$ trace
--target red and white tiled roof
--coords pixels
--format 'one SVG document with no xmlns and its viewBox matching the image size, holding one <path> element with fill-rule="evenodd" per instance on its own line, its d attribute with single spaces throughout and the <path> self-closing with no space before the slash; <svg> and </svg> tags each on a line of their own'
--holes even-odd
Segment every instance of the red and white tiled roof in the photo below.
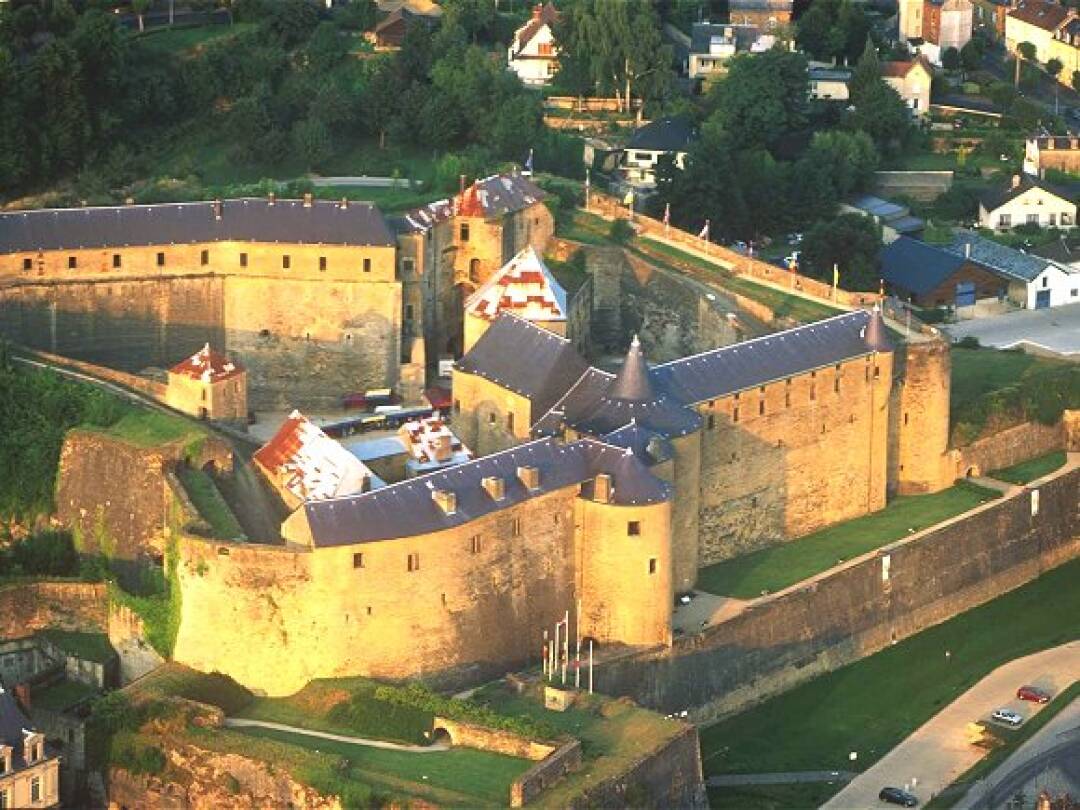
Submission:
<svg viewBox="0 0 1080 810">
<path fill-rule="evenodd" d="M 432 416 L 411 421 L 401 427 L 399 434 L 411 458 L 422 464 L 448 462 L 455 459 L 458 463 L 472 459 L 473 455 L 451 431 L 445 420 L 437 412 Z"/>
<path fill-rule="evenodd" d="M 172 367 L 170 373 L 186 376 L 206 382 L 218 382 L 229 378 L 243 372 L 243 367 L 237 363 L 228 359 L 225 355 L 213 351 L 208 342 L 201 350 Z"/>
<path fill-rule="evenodd" d="M 528 246 L 476 290 L 465 302 L 465 312 L 489 320 L 494 320 L 501 312 L 508 312 L 530 321 L 539 322 L 566 320 L 567 314 L 566 294 L 532 246 Z"/>
<path fill-rule="evenodd" d="M 294 410 L 273 438 L 255 453 L 254 458 L 261 466 L 280 480 L 282 486 L 295 497 L 304 502 L 356 494 L 370 488 L 371 471 L 355 456 L 300 413 Z"/>
</svg>

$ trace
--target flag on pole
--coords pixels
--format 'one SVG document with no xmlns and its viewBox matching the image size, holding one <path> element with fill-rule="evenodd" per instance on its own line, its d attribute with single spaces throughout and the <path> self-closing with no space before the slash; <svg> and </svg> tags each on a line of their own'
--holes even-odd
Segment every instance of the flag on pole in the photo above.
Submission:
<svg viewBox="0 0 1080 810">
<path fill-rule="evenodd" d="M 879 299 L 883 299 L 885 295 L 884 283 L 884 279 L 879 279 Z"/>
<path fill-rule="evenodd" d="M 839 281 L 839 275 L 838 264 L 834 263 L 833 272 L 833 286 L 834 288 L 838 287 Z"/>
<path fill-rule="evenodd" d="M 590 189 L 590 170 L 586 167 L 586 174 L 584 186 L 585 186 L 586 192 Z"/>
<path fill-rule="evenodd" d="M 698 239 L 708 240 L 709 236 L 710 223 L 709 220 L 706 220 L 704 226 L 698 235 Z"/>
<path fill-rule="evenodd" d="M 632 205 L 634 201 L 634 194 L 632 190 L 629 190 L 626 194 L 624 198 L 624 204 L 628 206 Z"/>
<path fill-rule="evenodd" d="M 533 150 L 534 149 L 530 148 L 528 156 L 525 162 L 525 169 L 524 173 L 531 175 L 533 171 Z"/>
<path fill-rule="evenodd" d="M 663 222 L 666 227 L 670 224 L 670 203 L 666 203 L 663 218 Z"/>
</svg>

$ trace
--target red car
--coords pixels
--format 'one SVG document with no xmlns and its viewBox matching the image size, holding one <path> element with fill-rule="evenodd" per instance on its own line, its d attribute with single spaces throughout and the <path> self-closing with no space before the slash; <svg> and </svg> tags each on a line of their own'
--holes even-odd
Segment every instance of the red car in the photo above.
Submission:
<svg viewBox="0 0 1080 810">
<path fill-rule="evenodd" d="M 1032 686 L 1021 686 L 1017 692 L 1017 698 L 1021 700 L 1033 702 L 1041 704 L 1048 703 L 1051 697 L 1046 691 Z"/>
</svg>

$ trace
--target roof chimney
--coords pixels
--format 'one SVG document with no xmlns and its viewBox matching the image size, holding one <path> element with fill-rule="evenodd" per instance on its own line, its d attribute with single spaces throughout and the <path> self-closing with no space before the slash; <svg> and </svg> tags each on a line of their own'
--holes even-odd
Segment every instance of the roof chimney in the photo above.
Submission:
<svg viewBox="0 0 1080 810">
<path fill-rule="evenodd" d="M 215 199 L 212 204 L 213 211 L 215 220 L 222 220 L 222 203 L 220 199 Z"/>
<path fill-rule="evenodd" d="M 540 486 L 540 472 L 538 468 L 533 466 L 521 466 L 517 468 L 517 474 L 523 485 L 530 490 L 537 490 Z"/>
<path fill-rule="evenodd" d="M 466 183 L 466 174 L 459 174 L 459 194 L 463 196 L 465 191 Z"/>
<path fill-rule="evenodd" d="M 273 207 L 276 203 L 276 193 L 272 191 L 268 195 L 268 205 Z"/>
<path fill-rule="evenodd" d="M 594 492 L 594 501 L 601 503 L 610 503 L 613 495 L 613 480 L 609 473 L 600 473 L 595 477 Z"/>
<path fill-rule="evenodd" d="M 503 478 L 496 476 L 487 476 L 482 479 L 482 485 L 485 490 L 491 497 L 494 501 L 502 501 L 505 497 L 505 482 Z"/>
<path fill-rule="evenodd" d="M 307 208 L 312 208 L 314 199 L 313 193 L 309 192 L 305 192 L 303 196 L 303 205 Z"/>
<path fill-rule="evenodd" d="M 537 3 L 533 8 L 532 13 L 533 19 L 537 20 L 541 18 L 543 10 L 543 3 Z"/>
<path fill-rule="evenodd" d="M 452 515 L 456 513 L 456 493 L 446 490 L 437 489 L 432 491 L 432 498 L 446 515 Z"/>
<path fill-rule="evenodd" d="M 14 684 L 13 690 L 13 694 L 16 700 L 27 715 L 31 714 L 31 693 L 29 684 L 25 683 Z"/>
</svg>

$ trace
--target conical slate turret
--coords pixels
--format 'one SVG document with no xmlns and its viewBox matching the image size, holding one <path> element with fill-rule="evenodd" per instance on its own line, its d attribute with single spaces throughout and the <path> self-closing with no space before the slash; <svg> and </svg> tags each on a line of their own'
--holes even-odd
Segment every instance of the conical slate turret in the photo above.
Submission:
<svg viewBox="0 0 1080 810">
<path fill-rule="evenodd" d="M 879 305 L 875 304 L 871 313 L 869 322 L 865 330 L 865 340 L 869 348 L 878 352 L 893 352 L 893 345 L 888 336 L 888 332 Z"/>
<path fill-rule="evenodd" d="M 606 395 L 609 398 L 643 402 L 653 400 L 655 396 L 654 389 L 650 380 L 649 371 L 638 337 L 634 335 L 624 362 Z"/>
</svg>

